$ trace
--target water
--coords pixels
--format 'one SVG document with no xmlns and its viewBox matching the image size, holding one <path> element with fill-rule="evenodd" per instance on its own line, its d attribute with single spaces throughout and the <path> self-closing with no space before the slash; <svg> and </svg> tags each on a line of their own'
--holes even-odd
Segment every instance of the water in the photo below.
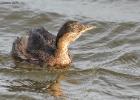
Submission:
<svg viewBox="0 0 140 100">
<path fill-rule="evenodd" d="M 70 0 L 61 0 L 57 1 L 51 0 L 44 1 L 38 0 L 22 0 L 18 1 L 12 0 L 0 0 L 0 100 L 113 100 L 140 100 L 140 16 L 140 0 Z M 66 20 L 76 20 L 87 23 L 92 24 L 97 26 L 97 29 L 88 32 L 84 34 L 74 43 L 70 47 L 71 52 L 73 55 L 73 63 L 71 68 L 63 70 L 50 71 L 45 68 L 41 68 L 37 66 L 32 65 L 32 66 L 20 64 L 15 66 L 10 56 L 11 46 L 12 48 L 12 43 L 16 37 L 24 35 L 26 31 L 30 28 L 38 26 L 42 26 L 46 27 L 49 31 L 56 35 L 58 30 L 61 26 Z"/>
</svg>

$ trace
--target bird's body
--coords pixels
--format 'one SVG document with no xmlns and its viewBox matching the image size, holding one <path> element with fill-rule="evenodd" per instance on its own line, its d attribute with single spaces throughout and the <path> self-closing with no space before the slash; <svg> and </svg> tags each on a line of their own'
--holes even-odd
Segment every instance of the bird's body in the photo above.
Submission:
<svg viewBox="0 0 140 100">
<path fill-rule="evenodd" d="M 61 66 L 65 66 L 70 64 L 71 63 L 71 59 L 69 55 L 68 47 L 70 43 L 74 41 L 80 36 L 82 32 L 86 30 L 86 29 L 84 25 L 78 22 L 74 21 L 68 21 L 70 22 L 66 22 L 59 31 L 57 36 L 55 36 L 47 31 L 46 29 L 42 27 L 34 29 L 28 32 L 27 36 L 21 37 L 19 39 L 19 37 L 14 41 L 12 49 L 12 57 L 17 61 L 26 61 L 26 62 L 38 64 L 42 66 L 45 63 L 50 66 L 57 66 L 55 65 Z M 91 25 L 90 28 L 87 30 L 91 29 Z M 84 27 L 85 29 L 83 29 Z"/>
</svg>

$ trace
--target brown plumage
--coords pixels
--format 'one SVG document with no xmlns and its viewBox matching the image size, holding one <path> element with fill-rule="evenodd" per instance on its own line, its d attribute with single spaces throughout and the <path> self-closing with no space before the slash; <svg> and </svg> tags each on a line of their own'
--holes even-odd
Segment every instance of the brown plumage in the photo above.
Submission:
<svg viewBox="0 0 140 100">
<path fill-rule="evenodd" d="M 81 33 L 82 33 L 88 30 L 95 28 L 95 26 L 85 25 L 80 23 L 76 21 L 68 21 L 61 27 L 56 37 L 50 33 L 42 27 L 34 29 L 29 31 L 28 35 L 23 37 L 18 38 L 14 41 L 12 49 L 12 56 L 15 60 L 16 61 L 26 61 L 26 62 L 38 64 L 42 66 L 44 64 L 46 64 L 50 66 L 65 66 L 70 64 L 71 62 L 71 61 L 68 50 L 68 46 L 69 46 L 71 42 L 75 41 L 76 39 L 80 37 Z"/>
</svg>

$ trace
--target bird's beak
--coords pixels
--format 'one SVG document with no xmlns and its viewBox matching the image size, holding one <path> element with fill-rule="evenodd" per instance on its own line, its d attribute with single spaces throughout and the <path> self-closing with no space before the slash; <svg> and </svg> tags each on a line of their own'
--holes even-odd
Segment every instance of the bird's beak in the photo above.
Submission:
<svg viewBox="0 0 140 100">
<path fill-rule="evenodd" d="M 86 31 L 97 28 L 96 26 L 92 25 L 86 25 Z"/>
<path fill-rule="evenodd" d="M 93 25 L 86 25 L 88 24 L 84 25 L 83 31 L 81 31 L 81 33 L 85 32 L 89 30 L 94 29 L 97 27 Z"/>
</svg>

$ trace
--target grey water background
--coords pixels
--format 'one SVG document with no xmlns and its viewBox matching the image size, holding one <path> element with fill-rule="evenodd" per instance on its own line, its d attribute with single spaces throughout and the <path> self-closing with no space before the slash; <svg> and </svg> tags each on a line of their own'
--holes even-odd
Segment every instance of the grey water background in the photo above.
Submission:
<svg viewBox="0 0 140 100">
<path fill-rule="evenodd" d="M 0 100 L 113 100 L 140 100 L 140 0 L 17 0 L 0 0 Z M 41 68 L 37 66 L 32 66 L 20 64 L 21 65 L 15 65 L 11 59 L 10 54 L 12 43 L 17 36 L 21 36 L 25 35 L 26 31 L 31 28 L 39 26 L 43 26 L 51 32 L 56 35 L 59 29 L 63 23 L 68 20 L 76 20 L 97 26 L 97 28 L 88 32 L 84 34 L 74 43 L 70 47 L 71 52 L 73 56 L 73 63 L 71 68 L 67 70 L 63 71 L 49 71 L 45 68 Z"/>
</svg>

